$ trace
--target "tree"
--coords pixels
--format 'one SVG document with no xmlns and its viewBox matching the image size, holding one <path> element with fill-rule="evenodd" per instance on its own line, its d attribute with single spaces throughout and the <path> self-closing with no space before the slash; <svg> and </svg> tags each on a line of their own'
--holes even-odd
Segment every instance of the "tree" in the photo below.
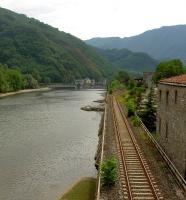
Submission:
<svg viewBox="0 0 186 200">
<path fill-rule="evenodd" d="M 51 83 L 51 79 L 49 77 L 45 77 L 43 81 L 44 81 L 45 84 L 50 84 Z"/>
<path fill-rule="evenodd" d="M 116 74 L 116 79 L 121 83 L 127 84 L 130 78 L 128 73 L 124 71 L 119 71 L 117 75 Z"/>
<path fill-rule="evenodd" d="M 29 88 L 33 89 L 38 87 L 38 81 L 36 79 L 35 80 L 31 74 L 28 74 L 24 76 L 24 84 L 25 88 Z"/>
<path fill-rule="evenodd" d="M 8 82 L 7 82 L 5 74 L 3 69 L 1 67 L 0 70 L 0 92 L 6 92 L 8 88 Z"/>
<path fill-rule="evenodd" d="M 8 92 L 15 91 L 19 90 L 23 88 L 23 76 L 19 70 L 15 69 L 7 69 L 9 68 L 0 64 L 0 92 Z"/>
<path fill-rule="evenodd" d="M 159 63 L 156 69 L 155 73 L 153 77 L 154 82 L 156 83 L 161 79 L 165 78 L 169 78 L 169 77 L 178 75 L 182 74 L 186 72 L 182 62 L 178 59 L 173 59 L 175 60 L 166 61 Z"/>
<path fill-rule="evenodd" d="M 145 109 L 140 115 L 141 118 L 146 127 L 148 128 L 150 132 L 152 132 L 156 130 L 156 117 L 155 113 L 156 111 L 154 107 L 153 98 L 153 90 L 151 87 L 150 93 L 149 93 L 147 101 L 145 105 Z"/>
<path fill-rule="evenodd" d="M 137 108 L 139 108 L 141 103 L 142 98 L 142 94 L 145 90 L 144 86 L 139 86 L 141 87 L 136 87 L 136 100 Z"/>
<path fill-rule="evenodd" d="M 41 81 L 41 77 L 38 70 L 37 69 L 33 69 L 31 73 L 32 77 L 35 79 L 39 82 Z"/>
<path fill-rule="evenodd" d="M 11 91 L 15 91 L 19 90 L 23 88 L 23 77 L 21 73 L 19 71 L 15 70 L 9 70 L 7 71 L 8 75 L 9 89 Z"/>
</svg>

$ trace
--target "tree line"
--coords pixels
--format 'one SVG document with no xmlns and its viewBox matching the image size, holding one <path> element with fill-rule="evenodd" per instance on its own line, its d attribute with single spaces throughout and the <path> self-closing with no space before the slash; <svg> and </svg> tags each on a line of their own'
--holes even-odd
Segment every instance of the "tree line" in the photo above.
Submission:
<svg viewBox="0 0 186 200">
<path fill-rule="evenodd" d="M 0 64 L 0 93 L 3 93 L 17 91 L 23 89 L 30 89 L 37 88 L 38 86 L 38 81 L 31 75 L 33 74 L 22 74 L 19 69 L 11 69 L 4 65 Z"/>
</svg>

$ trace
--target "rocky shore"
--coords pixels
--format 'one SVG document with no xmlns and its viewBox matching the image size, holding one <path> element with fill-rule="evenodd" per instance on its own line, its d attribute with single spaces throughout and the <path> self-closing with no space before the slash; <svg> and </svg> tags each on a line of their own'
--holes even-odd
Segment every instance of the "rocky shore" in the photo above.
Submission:
<svg viewBox="0 0 186 200">
<path fill-rule="evenodd" d="M 100 100 L 92 101 L 100 104 L 98 105 L 89 105 L 81 107 L 81 110 L 87 111 L 91 111 L 102 112 L 105 110 L 105 101 L 106 100 L 102 99 Z"/>
<path fill-rule="evenodd" d="M 81 107 L 81 110 L 88 111 L 92 111 L 103 112 L 105 108 L 102 106 L 92 106 L 88 105 L 88 106 Z"/>
</svg>

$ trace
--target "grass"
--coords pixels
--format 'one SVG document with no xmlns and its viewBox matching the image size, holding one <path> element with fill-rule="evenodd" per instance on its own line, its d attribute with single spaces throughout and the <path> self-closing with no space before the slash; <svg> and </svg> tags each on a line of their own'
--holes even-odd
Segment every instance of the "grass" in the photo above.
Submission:
<svg viewBox="0 0 186 200">
<path fill-rule="evenodd" d="M 60 200 L 94 200 L 95 198 L 96 183 L 96 179 L 92 178 L 84 178 L 74 185 L 68 192 L 64 194 Z"/>
</svg>

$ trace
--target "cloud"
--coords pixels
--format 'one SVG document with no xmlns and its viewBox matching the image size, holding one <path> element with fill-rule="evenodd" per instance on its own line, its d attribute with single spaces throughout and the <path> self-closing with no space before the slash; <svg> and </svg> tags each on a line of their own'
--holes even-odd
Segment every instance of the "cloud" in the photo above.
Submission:
<svg viewBox="0 0 186 200">
<path fill-rule="evenodd" d="M 185 0 L 147 0 L 77 0 L 0 0 L 0 4 L 1 6 L 12 10 L 38 19 L 53 26 L 58 27 L 59 29 L 77 36 L 83 39 L 99 36 L 129 36 L 137 34 L 147 30 L 165 25 L 182 24 L 186 23 L 186 14 L 185 10 L 186 4 Z"/>
<path fill-rule="evenodd" d="M 45 3 L 41 0 L 32 0 L 28 1 L 22 0 L 3 0 L 2 2 L 4 6 L 10 9 L 18 12 L 27 14 L 28 15 L 33 15 L 37 16 L 39 14 L 46 14 L 51 12 L 55 10 L 56 8 L 52 3 L 52 1 L 48 0 L 45 1 Z M 57 0 L 56 3 L 58 3 Z"/>
</svg>

